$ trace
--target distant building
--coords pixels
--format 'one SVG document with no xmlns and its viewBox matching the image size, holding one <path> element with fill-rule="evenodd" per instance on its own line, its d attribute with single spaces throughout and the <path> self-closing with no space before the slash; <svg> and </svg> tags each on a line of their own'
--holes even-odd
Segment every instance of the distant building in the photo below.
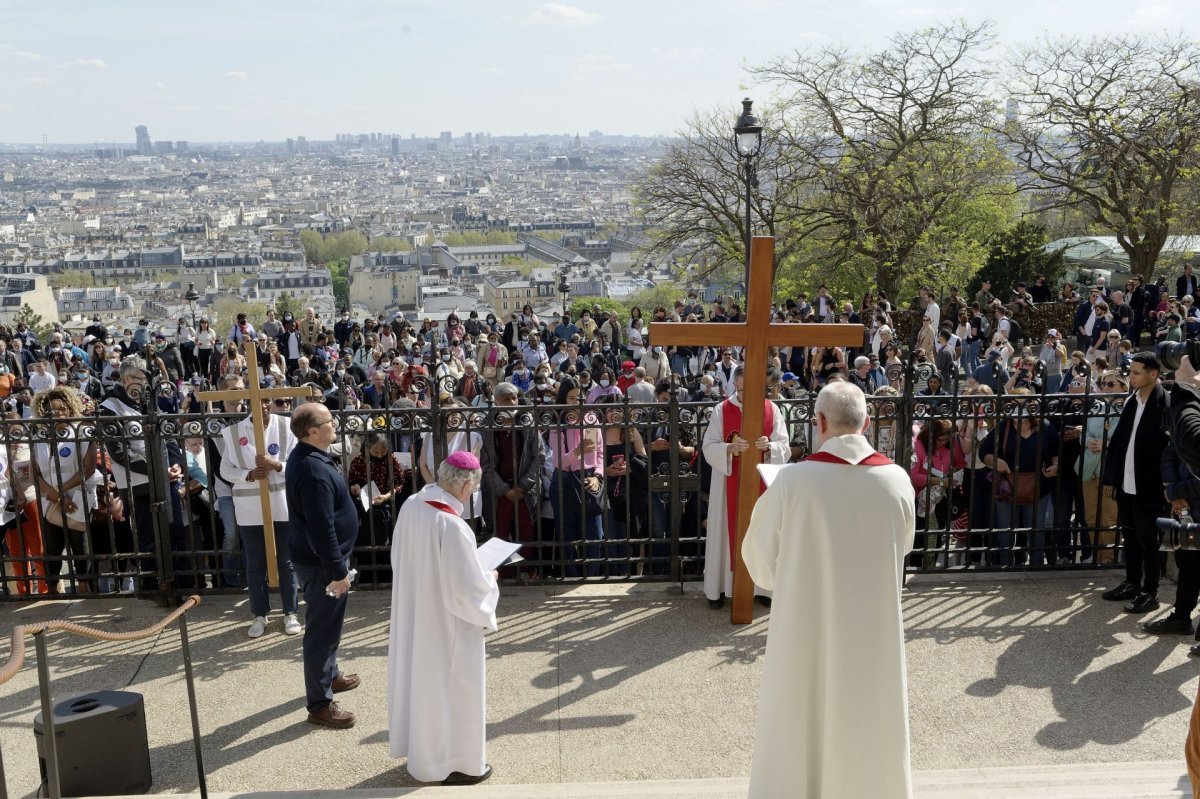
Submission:
<svg viewBox="0 0 1200 799">
<path fill-rule="evenodd" d="M 108 319 L 113 315 L 133 314 L 135 307 L 134 300 L 119 287 L 98 287 L 96 288 L 65 288 L 59 290 L 57 298 L 57 316 L 60 321 L 66 321 L 73 315 L 88 315 L 99 314 Z"/>
<path fill-rule="evenodd" d="M 298 299 L 309 301 L 324 297 L 333 298 L 332 280 L 329 270 L 324 268 L 313 269 L 265 269 L 243 283 L 243 293 L 248 299 L 259 300 L 263 299 L 274 300 L 285 294 Z"/>
<path fill-rule="evenodd" d="M 50 287 L 46 276 L 26 274 L 14 276 L 0 276 L 0 324 L 11 326 L 15 324 L 15 319 L 23 305 L 28 305 L 44 322 L 57 319 L 58 310 L 53 291 Z"/>
<path fill-rule="evenodd" d="M 555 279 L 526 278 L 515 272 L 490 275 L 483 280 L 483 303 L 494 310 L 498 318 L 506 318 L 513 312 L 520 312 L 525 304 L 531 305 L 535 312 L 556 307 L 559 296 L 557 292 L 557 283 Z"/>
<path fill-rule="evenodd" d="M 142 155 L 152 155 L 152 143 L 149 135 L 147 126 L 143 125 L 138 125 L 135 129 L 136 142 L 135 147 L 138 153 Z"/>
<path fill-rule="evenodd" d="M 408 252 L 379 253 L 363 253 L 351 258 L 349 266 L 349 296 L 352 304 L 366 306 L 372 314 L 384 313 L 390 309 L 411 310 L 420 306 L 422 298 L 421 279 L 423 273 L 422 264 L 431 265 L 431 259 L 428 253 Z"/>
</svg>

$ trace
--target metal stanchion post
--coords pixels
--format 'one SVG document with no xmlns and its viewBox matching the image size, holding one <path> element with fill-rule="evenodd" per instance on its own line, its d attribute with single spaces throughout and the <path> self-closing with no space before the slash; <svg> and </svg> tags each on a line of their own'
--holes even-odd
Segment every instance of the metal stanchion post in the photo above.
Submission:
<svg viewBox="0 0 1200 799">
<path fill-rule="evenodd" d="M 189 641 L 186 615 L 180 615 L 179 620 L 182 652 L 188 696 L 194 747 L 201 799 L 207 799 L 208 795 L 205 772 L 202 755 L 200 730 L 192 664 Z"/>
<path fill-rule="evenodd" d="M 45 639 L 45 630 L 40 630 L 34 633 L 43 721 L 43 740 L 44 744 L 48 786 L 51 799 L 61 799 L 61 792 L 56 745 L 56 734 L 50 690 L 50 680 Z"/>
</svg>

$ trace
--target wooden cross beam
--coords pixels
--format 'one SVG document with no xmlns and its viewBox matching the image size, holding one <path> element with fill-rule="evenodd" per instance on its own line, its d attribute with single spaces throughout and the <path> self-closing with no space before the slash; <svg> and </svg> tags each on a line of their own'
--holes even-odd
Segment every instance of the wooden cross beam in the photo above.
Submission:
<svg viewBox="0 0 1200 799">
<path fill-rule="evenodd" d="M 261 388 L 258 369 L 258 354 L 253 342 L 247 341 L 244 345 L 243 353 L 247 363 L 246 381 L 248 388 L 241 391 L 209 391 L 196 393 L 198 399 L 211 402 L 249 400 L 256 453 L 266 453 L 265 430 L 260 410 L 262 401 L 280 398 L 312 398 L 313 389 L 300 387 Z M 279 579 L 268 480 L 258 480 L 259 486 L 268 579 L 268 586 L 278 589 Z"/>
<path fill-rule="evenodd" d="M 674 323 L 652 322 L 650 326 L 650 342 L 656 346 L 741 346 L 744 352 L 744 395 L 742 428 L 752 440 L 763 427 L 768 348 L 772 346 L 831 346 L 862 347 L 864 340 L 864 327 L 860 324 L 819 324 L 771 323 L 770 312 L 774 266 L 774 238 L 757 236 L 752 239 L 746 323 Z M 752 622 L 753 587 L 739 550 L 749 525 L 751 513 L 760 493 L 760 478 L 756 467 L 761 460 L 761 452 L 753 446 L 740 457 L 736 545 L 731 555 L 734 573 L 733 596 L 731 619 L 735 625 Z"/>
</svg>

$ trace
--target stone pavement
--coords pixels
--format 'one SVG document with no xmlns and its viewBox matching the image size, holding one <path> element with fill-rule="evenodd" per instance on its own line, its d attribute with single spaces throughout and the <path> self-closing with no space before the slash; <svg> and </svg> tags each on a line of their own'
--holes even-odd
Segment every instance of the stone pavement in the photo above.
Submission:
<svg viewBox="0 0 1200 799">
<path fill-rule="evenodd" d="M 1134 619 L 1099 598 L 1113 574 L 1091 575 L 986 575 L 914 578 L 905 596 L 913 763 L 921 796 L 953 796 L 937 787 L 1012 771 L 988 767 L 1078 766 L 1124 773 L 1124 764 L 1142 763 L 1160 784 L 1176 783 L 1199 664 L 1186 658 L 1188 638 L 1145 636 Z M 510 783 L 538 784 L 700 780 L 717 792 L 696 789 L 693 796 L 737 795 L 748 772 L 768 614 L 758 607 L 753 625 L 732 627 L 726 612 L 710 612 L 697 584 L 687 584 L 682 596 L 677 585 L 512 588 L 503 590 L 499 632 L 488 637 L 489 761 L 495 766 L 494 791 Z M 244 597 L 213 597 L 189 615 L 209 787 L 215 792 L 396 788 L 413 785 L 401 764 L 387 754 L 385 676 L 388 595 L 359 591 L 352 596 L 342 648 L 342 668 L 359 673 L 364 685 L 341 699 L 360 719 L 351 731 L 318 730 L 304 722 L 299 638 L 282 636 L 278 613 L 267 635 L 255 641 L 244 636 L 249 614 Z M 196 789 L 188 715 L 176 627 L 156 638 L 132 644 L 99 643 L 53 632 L 49 642 L 55 695 L 104 688 L 135 690 L 145 695 L 156 792 L 187 793 Z M 0 745 L 12 795 L 30 795 L 37 783 L 32 720 L 39 706 L 32 647 L 28 665 L 0 691 Z M 1 658 L 8 654 L 7 633 L 10 625 L 49 618 L 65 618 L 121 631 L 150 624 L 165 612 L 150 602 L 121 598 L 3 606 Z M 1183 796 L 1181 791 L 1140 793 L 1124 795 Z"/>
</svg>

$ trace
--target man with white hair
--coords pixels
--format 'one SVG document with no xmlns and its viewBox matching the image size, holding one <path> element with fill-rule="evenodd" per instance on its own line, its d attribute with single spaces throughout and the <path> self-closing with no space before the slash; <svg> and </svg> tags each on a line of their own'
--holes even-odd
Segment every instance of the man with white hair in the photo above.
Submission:
<svg viewBox="0 0 1200 799">
<path fill-rule="evenodd" d="M 905 558 L 913 546 L 915 530 L 914 494 L 907 472 L 873 449 L 863 434 L 869 422 L 864 394 L 849 382 L 832 381 L 820 391 L 815 406 L 819 450 L 803 462 L 781 468 L 755 507 L 741 552 L 754 583 L 774 591 L 750 784 L 750 797 L 790 796 L 799 799 L 911 799 L 904 643 L 900 596 Z M 855 589 L 850 597 L 841 589 L 847 574 L 854 574 Z M 871 753 L 864 767 L 863 753 Z"/>
<path fill-rule="evenodd" d="M 863 391 L 864 394 L 872 394 L 878 386 L 871 371 L 870 364 L 870 359 L 866 356 L 858 356 L 854 361 L 854 369 L 848 376 L 849 381 Z"/>
<path fill-rule="evenodd" d="M 481 482 L 480 460 L 466 450 L 451 453 L 437 468 L 437 481 L 409 498 L 400 509 L 392 540 L 392 602 L 388 654 L 388 707 L 390 750 L 392 757 L 407 758 L 407 770 L 416 780 L 451 785 L 475 784 L 488 778 L 493 770 L 486 762 L 485 717 L 485 630 L 497 630 L 495 611 L 499 596 L 496 572 L 485 571 L 476 558 L 475 534 L 460 516 Z"/>
</svg>

